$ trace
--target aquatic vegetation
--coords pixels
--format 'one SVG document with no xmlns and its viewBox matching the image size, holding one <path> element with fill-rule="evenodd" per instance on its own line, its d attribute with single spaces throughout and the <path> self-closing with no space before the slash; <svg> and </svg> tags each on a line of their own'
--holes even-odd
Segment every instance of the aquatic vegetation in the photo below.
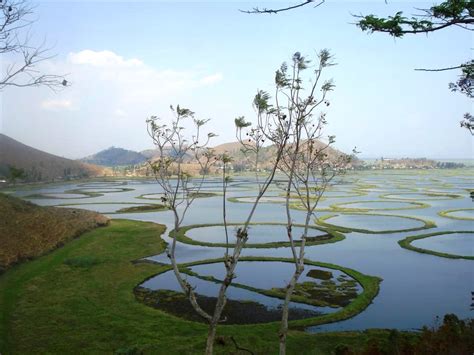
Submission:
<svg viewBox="0 0 474 355">
<path fill-rule="evenodd" d="M 165 210 L 169 210 L 166 206 L 159 204 L 150 204 L 146 205 L 141 205 L 130 207 L 122 208 L 114 212 L 118 214 L 123 213 L 127 213 L 148 212 L 153 212 Z"/>
<path fill-rule="evenodd" d="M 360 201 L 355 201 L 333 204 L 329 207 L 335 211 L 346 212 L 357 212 L 380 211 L 402 210 L 417 209 L 426 208 L 431 206 L 423 202 L 405 201 L 390 201 L 390 202 L 378 200 L 370 200 L 368 201 L 362 200 Z M 355 205 L 363 205 L 365 204 L 370 205 L 374 207 L 349 207 Z M 387 205 L 393 206 L 391 207 L 383 207 Z M 383 206 L 381 207 L 377 207 L 378 204 Z M 397 204 L 402 206 L 396 207 Z"/>
<path fill-rule="evenodd" d="M 191 225 L 182 227 L 177 231 L 171 231 L 170 235 L 175 235 L 177 240 L 183 243 L 194 245 L 213 247 L 226 247 L 227 244 L 223 242 L 216 242 L 216 243 L 197 240 L 193 239 L 186 235 L 187 232 L 193 229 L 210 227 L 223 226 L 223 224 L 201 224 L 197 225 Z M 314 226 L 310 226 L 310 230 L 323 232 L 323 234 L 315 236 L 311 236 L 311 231 L 307 239 L 306 244 L 310 246 L 315 245 L 338 242 L 344 240 L 345 238 L 343 234 L 330 228 L 325 229 Z M 253 242 L 253 240 L 258 240 L 258 237 L 253 238 L 249 237 L 250 243 L 246 243 L 245 248 L 269 248 L 288 247 L 291 243 L 285 240 L 287 235 L 283 234 L 283 241 L 278 241 L 263 243 Z M 266 225 L 269 226 L 285 226 L 285 224 L 279 223 L 249 223 L 250 226 Z M 227 226 L 238 226 L 241 224 L 235 223 L 228 223 Z M 301 225 L 295 224 L 294 227 L 304 227 Z M 294 242 L 299 245 L 300 241 L 297 240 Z M 228 246 L 232 246 L 234 245 L 231 241 Z"/>
<path fill-rule="evenodd" d="M 200 191 L 202 192 L 197 192 L 191 193 L 189 194 L 191 198 L 203 198 L 214 197 L 220 195 L 219 193 L 211 192 L 204 192 Z M 161 200 L 164 195 L 160 193 L 148 193 L 135 197 L 138 199 L 159 200 Z"/>
<path fill-rule="evenodd" d="M 319 282 L 305 282 L 298 286 L 298 292 L 292 295 L 291 301 L 321 307 L 342 308 L 334 312 L 308 317 L 304 312 L 301 319 L 290 321 L 290 327 L 308 326 L 333 322 L 352 317 L 367 307 L 378 293 L 379 289 L 380 278 L 363 274 L 355 270 L 332 264 L 305 260 L 307 267 L 316 266 L 340 271 L 344 274 L 336 280 L 323 280 Z M 223 281 L 210 276 L 202 276 L 191 270 L 192 266 L 220 263 L 223 259 L 212 259 L 180 264 L 180 272 L 207 281 L 219 284 Z M 181 297 L 174 292 L 169 292 L 155 294 L 144 291 L 139 284 L 135 289 L 136 296 L 147 303 L 146 298 L 150 299 L 153 306 L 162 309 L 156 297 L 171 297 L 166 303 L 170 302 L 177 297 L 178 303 Z M 231 286 L 247 290 L 267 296 L 281 299 L 285 298 L 285 288 L 262 289 L 235 282 Z M 292 259 L 264 257 L 242 257 L 240 261 L 267 262 L 282 262 L 291 263 Z M 171 267 L 166 265 L 154 276 L 170 271 Z M 234 307 L 245 307 L 246 301 L 240 304 L 234 303 Z M 256 305 L 250 300 L 250 309 L 256 309 Z M 212 298 L 203 298 L 207 302 L 213 302 Z M 361 292 L 357 293 L 357 285 L 361 286 Z M 172 308 L 169 303 L 166 308 Z"/>
<path fill-rule="evenodd" d="M 474 213 L 474 208 L 464 208 L 462 209 L 456 209 L 446 210 L 438 212 L 438 215 L 448 218 L 459 220 L 465 220 L 470 221 L 474 220 L 474 217 L 462 216 L 456 216 L 455 213 L 462 212 L 466 212 L 473 211 Z"/>
<path fill-rule="evenodd" d="M 65 193 L 72 193 L 83 194 L 95 197 L 100 196 L 103 194 L 112 193 L 118 193 L 132 191 L 136 189 L 132 188 L 118 187 L 113 186 L 115 187 L 91 187 L 89 188 L 85 187 L 66 190 Z"/>
<path fill-rule="evenodd" d="M 312 278 L 324 280 L 328 280 L 332 278 L 333 278 L 333 274 L 331 272 L 319 269 L 311 269 L 305 274 L 308 276 Z"/>
<path fill-rule="evenodd" d="M 463 259 L 474 260 L 474 256 L 460 255 L 453 254 L 436 251 L 423 248 L 416 247 L 412 245 L 413 241 L 432 237 L 437 236 L 455 234 L 474 234 L 474 231 L 448 231 L 425 234 L 406 237 L 398 242 L 401 247 L 410 250 L 421 253 L 434 255 L 436 256 L 453 259 Z"/>
<path fill-rule="evenodd" d="M 434 222 L 416 217 L 397 215 L 380 214 L 370 213 L 359 213 L 353 212 L 349 213 L 332 214 L 323 216 L 316 219 L 316 223 L 321 226 L 328 228 L 334 229 L 341 232 L 345 233 L 354 232 L 372 234 L 388 234 L 393 233 L 413 231 L 433 228 L 437 226 Z M 371 229 L 360 228 L 338 225 L 327 222 L 326 221 L 339 216 L 348 216 L 355 217 L 359 216 L 368 218 L 375 217 L 387 218 L 390 219 L 397 218 L 420 222 L 422 225 L 418 227 L 413 227 L 393 229 L 381 229 L 377 230 Z"/>
<path fill-rule="evenodd" d="M 392 193 L 384 194 L 380 195 L 380 198 L 400 200 L 446 200 L 464 198 L 464 196 L 458 194 L 426 192 L 411 192 L 409 193 Z"/>
<path fill-rule="evenodd" d="M 67 207 L 76 206 L 80 208 L 84 206 L 83 208 L 89 210 L 93 210 L 93 206 L 128 206 L 126 207 L 121 207 L 115 210 L 101 210 L 97 209 L 97 213 L 98 212 L 105 214 L 114 214 L 133 213 L 137 213 L 154 212 L 163 211 L 167 210 L 166 206 L 159 204 L 146 204 L 131 202 L 93 202 L 89 203 L 82 203 L 62 204 L 54 205 L 54 207 Z"/>
</svg>

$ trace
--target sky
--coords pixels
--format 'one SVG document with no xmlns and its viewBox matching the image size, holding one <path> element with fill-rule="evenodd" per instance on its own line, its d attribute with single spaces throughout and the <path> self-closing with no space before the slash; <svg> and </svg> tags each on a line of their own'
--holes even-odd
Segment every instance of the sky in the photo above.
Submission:
<svg viewBox="0 0 474 355">
<path fill-rule="evenodd" d="M 38 69 L 47 73 L 66 74 L 72 86 L 56 92 L 46 88 L 7 88 L 0 92 L 0 132 L 31 146 L 67 158 L 81 158 L 112 146 L 139 151 L 153 147 L 146 131 L 145 118 L 155 115 L 165 119 L 171 117 L 169 106 L 179 104 L 194 111 L 199 118 L 211 118 L 210 129 L 218 135 L 212 145 L 235 141 L 234 118 L 242 115 L 251 121 L 256 117 L 251 104 L 257 89 L 273 92 L 274 71 L 297 51 L 312 60 L 320 49 L 329 48 L 338 65 L 327 69 L 325 78 L 334 80 L 336 87 L 329 97 L 331 105 L 324 108 L 328 122 L 325 134 L 337 136 L 335 147 L 348 153 L 356 146 L 362 157 L 415 157 L 464 159 L 474 157 L 473 137 L 458 125 L 465 112 L 472 112 L 472 101 L 460 94 L 449 92 L 448 83 L 457 79 L 458 71 L 433 73 L 414 71 L 415 68 L 437 68 L 457 65 L 471 58 L 474 39 L 473 33 L 456 27 L 427 35 L 406 36 L 399 40 L 384 34 L 366 34 L 355 26 L 353 14 L 392 15 L 401 9 L 408 15 L 415 13 L 414 7 L 427 8 L 433 3 L 394 2 L 393 1 L 329 1 L 316 8 L 309 6 L 276 15 L 249 15 L 238 11 L 257 7 L 278 7 L 295 3 L 290 1 L 276 3 L 215 1 L 211 2 L 117 1 L 38 1 L 34 13 L 35 22 L 30 31 L 33 43 L 46 43 L 54 57 L 42 63 Z M 3 68 L 16 58 L 4 55 L 1 59 Z"/>
</svg>

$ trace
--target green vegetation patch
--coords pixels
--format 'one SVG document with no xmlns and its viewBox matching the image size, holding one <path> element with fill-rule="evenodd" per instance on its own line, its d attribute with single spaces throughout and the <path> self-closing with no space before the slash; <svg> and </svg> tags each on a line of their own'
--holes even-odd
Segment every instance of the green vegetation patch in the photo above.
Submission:
<svg viewBox="0 0 474 355">
<path fill-rule="evenodd" d="M 432 221 L 423 219 L 417 217 L 398 215 L 386 214 L 364 213 L 358 213 L 354 212 L 352 213 L 348 213 L 332 214 L 323 216 L 316 219 L 316 223 L 324 227 L 346 233 L 354 232 L 370 234 L 386 234 L 404 232 L 414 231 L 426 229 L 435 228 L 436 224 Z M 418 221 L 423 222 L 424 225 L 420 227 L 402 229 L 388 230 L 373 230 L 358 228 L 351 228 L 337 225 L 326 222 L 326 221 L 340 215 L 352 215 L 369 216 L 392 217 L 396 217 L 414 220 Z"/>
<path fill-rule="evenodd" d="M 170 267 L 149 263 L 134 263 L 130 262 L 146 255 L 155 255 L 165 250 L 165 244 L 159 237 L 166 227 L 151 223 L 122 220 L 112 220 L 109 226 L 91 231 L 49 254 L 14 268 L 0 276 L 0 352 L 5 354 L 70 353 L 72 349 L 79 349 L 84 353 L 129 353 L 133 352 L 162 353 L 165 348 L 169 354 L 204 353 L 207 330 L 206 325 L 181 319 L 144 305 L 137 301 L 132 291 L 136 285 L 158 273 L 167 271 Z M 386 343 L 390 331 L 378 330 L 358 332 L 312 334 L 294 330 L 288 334 L 288 353 L 319 354 L 331 353 L 338 344 L 343 343 L 354 349 L 364 349 L 368 338 L 374 338 Z M 230 337 L 234 337 L 240 345 L 260 354 L 278 353 L 278 323 L 273 322 L 263 324 L 219 327 L 218 336 L 222 341 L 216 347 L 216 354 L 227 354 L 237 351 Z M 320 317 L 311 324 L 341 320 L 355 315 L 367 307 L 378 292 L 380 279 L 354 272 L 353 276 L 364 286 L 364 292 L 347 307 L 332 315 Z M 65 260 L 85 256 L 95 257 L 102 262 L 90 268 L 74 268 L 64 264 Z M 304 320 L 292 322 L 292 326 L 306 326 Z"/>
<path fill-rule="evenodd" d="M 329 280 L 333 278 L 333 274 L 330 272 L 325 270 L 317 269 L 312 269 L 308 271 L 306 275 L 309 277 L 317 279 L 325 280 Z"/>
<path fill-rule="evenodd" d="M 103 196 L 102 194 L 90 193 L 75 193 L 79 196 L 75 197 L 67 197 L 65 192 L 63 193 L 54 193 L 55 196 L 51 196 L 50 194 L 44 193 L 38 193 L 27 195 L 21 198 L 30 199 L 80 199 L 96 197 Z M 58 197 L 62 194 L 64 194 L 64 197 Z"/>
<path fill-rule="evenodd" d="M 200 241 L 191 238 L 186 235 L 186 232 L 192 229 L 199 228 L 222 226 L 224 224 L 197 224 L 181 227 L 177 232 L 174 230 L 169 233 L 172 238 L 176 234 L 176 239 L 181 242 L 187 244 L 211 247 L 226 247 L 227 243 L 215 243 Z M 345 236 L 339 232 L 332 229 L 324 229 L 313 226 L 309 226 L 309 230 L 318 230 L 326 232 L 325 234 L 317 236 L 308 236 L 306 239 L 306 245 L 309 246 L 316 245 L 339 242 L 345 239 Z M 290 247 L 290 241 L 276 241 L 278 242 L 258 243 L 246 243 L 245 248 L 269 248 Z M 250 226 L 255 225 L 287 225 L 282 223 L 262 223 L 251 223 Z M 228 223 L 227 226 L 241 226 L 243 223 Z M 304 225 L 296 224 L 293 227 L 304 227 Z M 300 245 L 301 241 L 295 241 L 295 245 Z M 235 243 L 229 243 L 228 246 L 233 247 Z"/>
<path fill-rule="evenodd" d="M 436 256 L 453 259 L 463 259 L 474 260 L 474 256 L 466 256 L 439 252 L 427 249 L 416 247 L 411 244 L 413 241 L 440 235 L 457 234 L 473 234 L 474 231 L 447 231 L 443 232 L 438 232 L 407 237 L 403 239 L 398 242 L 401 247 L 410 250 L 421 253 L 434 255 Z"/>
<path fill-rule="evenodd" d="M 350 207 L 350 205 L 361 203 L 367 203 L 376 205 L 378 203 L 386 203 L 386 201 L 374 200 L 368 201 L 355 201 L 333 204 L 330 207 L 332 210 L 342 212 L 357 212 L 380 211 L 403 210 L 418 209 L 427 208 L 431 205 L 424 203 L 420 202 L 408 201 L 394 201 L 390 203 L 398 203 L 409 204 L 408 206 L 396 207 L 385 208 L 369 207 Z"/>
<path fill-rule="evenodd" d="M 206 198 L 218 196 L 220 195 L 219 193 L 211 192 L 193 192 L 189 194 L 190 199 L 191 198 Z M 137 199 L 156 200 L 160 200 L 163 198 L 159 197 L 148 197 L 154 195 L 158 195 L 161 193 L 147 193 L 136 197 Z"/>
<path fill-rule="evenodd" d="M 159 211 L 168 210 L 168 207 L 164 205 L 160 204 L 149 204 L 147 205 L 142 205 L 129 207 L 120 209 L 115 212 L 116 214 L 123 213 L 130 213 L 149 212 L 154 212 Z"/>
<path fill-rule="evenodd" d="M 91 187 L 86 189 L 95 189 L 95 191 L 88 191 L 84 189 L 86 188 L 79 188 L 68 190 L 67 190 L 63 193 L 71 193 L 82 194 L 87 195 L 91 197 L 96 197 L 104 195 L 102 194 L 113 193 L 119 193 L 131 191 L 136 190 L 132 188 L 127 188 L 115 186 L 111 187 Z M 109 189 L 109 191 L 106 190 Z"/>
<path fill-rule="evenodd" d="M 96 265 L 100 263 L 100 259 L 94 256 L 88 255 L 83 255 L 85 256 L 81 256 L 69 258 L 64 260 L 64 264 L 65 264 L 72 267 L 81 268 L 88 268 Z"/>
<path fill-rule="evenodd" d="M 110 187 L 114 188 L 118 186 L 121 186 L 128 185 L 128 182 L 126 181 L 103 180 L 102 180 L 98 181 L 94 181 L 78 184 L 77 186 L 81 187 L 92 188 L 110 188 Z"/>
<path fill-rule="evenodd" d="M 458 216 L 452 215 L 452 213 L 468 211 L 474 211 L 474 208 L 465 208 L 461 209 L 454 209 L 441 211 L 437 214 L 443 217 L 450 218 L 450 219 L 463 220 L 471 221 L 474 220 L 474 218 L 465 216 Z"/>
<path fill-rule="evenodd" d="M 294 297 L 304 297 L 310 299 L 314 299 L 326 304 L 330 307 L 343 307 L 348 305 L 351 301 L 357 297 L 357 282 L 354 280 L 345 280 L 340 283 L 337 283 L 333 280 L 324 280 L 320 283 L 307 281 L 297 284 L 294 291 Z M 274 289 L 283 293 L 286 289 L 282 288 L 283 289 Z"/>
<path fill-rule="evenodd" d="M 161 204 L 147 204 L 145 205 L 140 203 L 128 202 L 93 202 L 89 203 L 83 203 L 63 204 L 53 205 L 56 207 L 84 206 L 91 205 L 135 205 L 137 206 L 125 207 L 115 211 L 108 212 L 99 212 L 105 214 L 113 214 L 134 213 L 138 213 L 155 212 L 168 210 L 168 208 Z"/>
<path fill-rule="evenodd" d="M 227 201 L 234 203 L 246 203 L 250 204 L 255 202 L 256 196 L 250 196 L 252 195 L 248 196 L 239 196 L 231 197 L 227 198 Z M 280 195 L 276 196 L 265 196 L 261 198 L 260 203 L 265 203 L 284 204 L 285 202 L 285 197 Z M 295 197 L 293 196 L 294 197 L 290 197 L 290 201 L 296 201 Z"/>
<path fill-rule="evenodd" d="M 379 285 L 382 279 L 377 277 L 363 274 L 355 270 L 332 264 L 307 260 L 303 263 L 308 267 L 316 266 L 340 271 L 353 279 L 339 279 L 340 283 L 338 286 L 334 281 L 328 280 L 323 280 L 321 285 L 311 282 L 305 282 L 298 286 L 298 292 L 294 293 L 291 299 L 292 301 L 322 307 L 345 307 L 335 312 L 297 320 L 293 320 L 289 323 L 290 327 L 304 327 L 335 322 L 352 317 L 361 312 L 368 307 L 379 291 Z M 202 276 L 190 270 L 191 266 L 217 263 L 221 263 L 225 259 L 212 259 L 180 264 L 180 271 L 207 281 L 218 283 L 222 283 L 222 281 L 211 276 Z M 233 282 L 231 286 L 260 293 L 267 296 L 282 299 L 285 297 L 285 288 L 261 289 Z M 251 261 L 268 262 L 273 261 L 293 263 L 292 259 L 285 258 L 265 257 L 241 257 L 240 261 Z M 171 270 L 171 266 L 163 266 L 163 270 L 154 276 Z M 355 289 L 357 282 L 362 288 L 362 292 L 358 295 Z M 279 325 L 279 322 L 273 322 L 269 324 Z M 155 303 L 155 306 L 160 307 L 159 303 Z M 183 311 L 183 316 L 188 317 L 186 316 Z"/>
<path fill-rule="evenodd" d="M 380 198 L 390 199 L 397 200 L 420 200 L 424 199 L 431 200 L 447 200 L 464 198 L 464 196 L 458 194 L 448 193 L 421 192 L 406 192 L 402 193 L 392 193 L 384 194 L 380 195 Z"/>
</svg>

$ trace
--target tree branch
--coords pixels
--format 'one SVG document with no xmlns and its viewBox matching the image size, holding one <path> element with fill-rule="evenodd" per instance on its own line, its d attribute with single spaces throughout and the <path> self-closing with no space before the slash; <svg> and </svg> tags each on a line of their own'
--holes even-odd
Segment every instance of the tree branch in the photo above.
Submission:
<svg viewBox="0 0 474 355">
<path fill-rule="evenodd" d="M 272 9 L 265 8 L 261 9 L 257 7 L 256 7 L 251 10 L 238 10 L 241 12 L 249 14 L 276 14 L 282 12 L 289 11 L 295 9 L 314 3 L 314 0 L 307 0 L 304 2 L 300 3 L 296 5 L 290 6 L 284 8 Z M 321 5 L 326 1 L 322 0 L 313 7 L 315 8 Z"/>
</svg>

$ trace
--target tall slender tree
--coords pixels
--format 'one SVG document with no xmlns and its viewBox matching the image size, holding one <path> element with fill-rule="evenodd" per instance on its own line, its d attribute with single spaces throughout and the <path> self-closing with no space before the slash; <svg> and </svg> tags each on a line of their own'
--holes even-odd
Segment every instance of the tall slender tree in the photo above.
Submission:
<svg viewBox="0 0 474 355">
<path fill-rule="evenodd" d="M 324 138 L 324 128 L 327 123 L 326 114 L 323 110 L 318 111 L 320 107 L 326 108 L 331 104 L 327 97 L 334 87 L 332 80 L 323 80 L 323 72 L 333 65 L 332 57 L 328 50 L 320 50 L 315 67 L 311 70 L 311 62 L 298 52 L 293 55 L 291 65 L 283 63 L 275 75 L 275 92 L 274 105 L 268 104 L 269 94 L 260 91 L 255 100 L 257 107 L 262 107 L 277 117 L 284 133 L 283 153 L 278 166 L 280 171 L 286 175 L 285 193 L 287 224 L 286 229 L 295 270 L 287 286 L 282 311 L 282 317 L 279 334 L 280 348 L 280 354 L 286 354 L 286 339 L 288 331 L 288 320 L 290 301 L 299 278 L 304 270 L 305 252 L 305 247 L 309 229 L 313 222 L 316 207 L 330 182 L 334 177 L 343 173 L 351 160 L 351 156 L 344 154 L 329 156 L 328 149 L 334 142 L 334 137 L 329 135 L 326 144 L 320 140 Z M 282 137 L 279 126 L 274 127 L 271 122 L 259 120 L 259 132 L 263 132 L 262 138 L 271 142 L 276 145 L 282 145 Z M 294 222 L 290 206 L 290 200 L 297 199 L 305 212 L 303 231 L 300 236 L 295 236 L 293 229 Z M 309 87 L 304 87 L 307 81 Z M 271 129 L 262 129 L 267 127 Z"/>
</svg>

